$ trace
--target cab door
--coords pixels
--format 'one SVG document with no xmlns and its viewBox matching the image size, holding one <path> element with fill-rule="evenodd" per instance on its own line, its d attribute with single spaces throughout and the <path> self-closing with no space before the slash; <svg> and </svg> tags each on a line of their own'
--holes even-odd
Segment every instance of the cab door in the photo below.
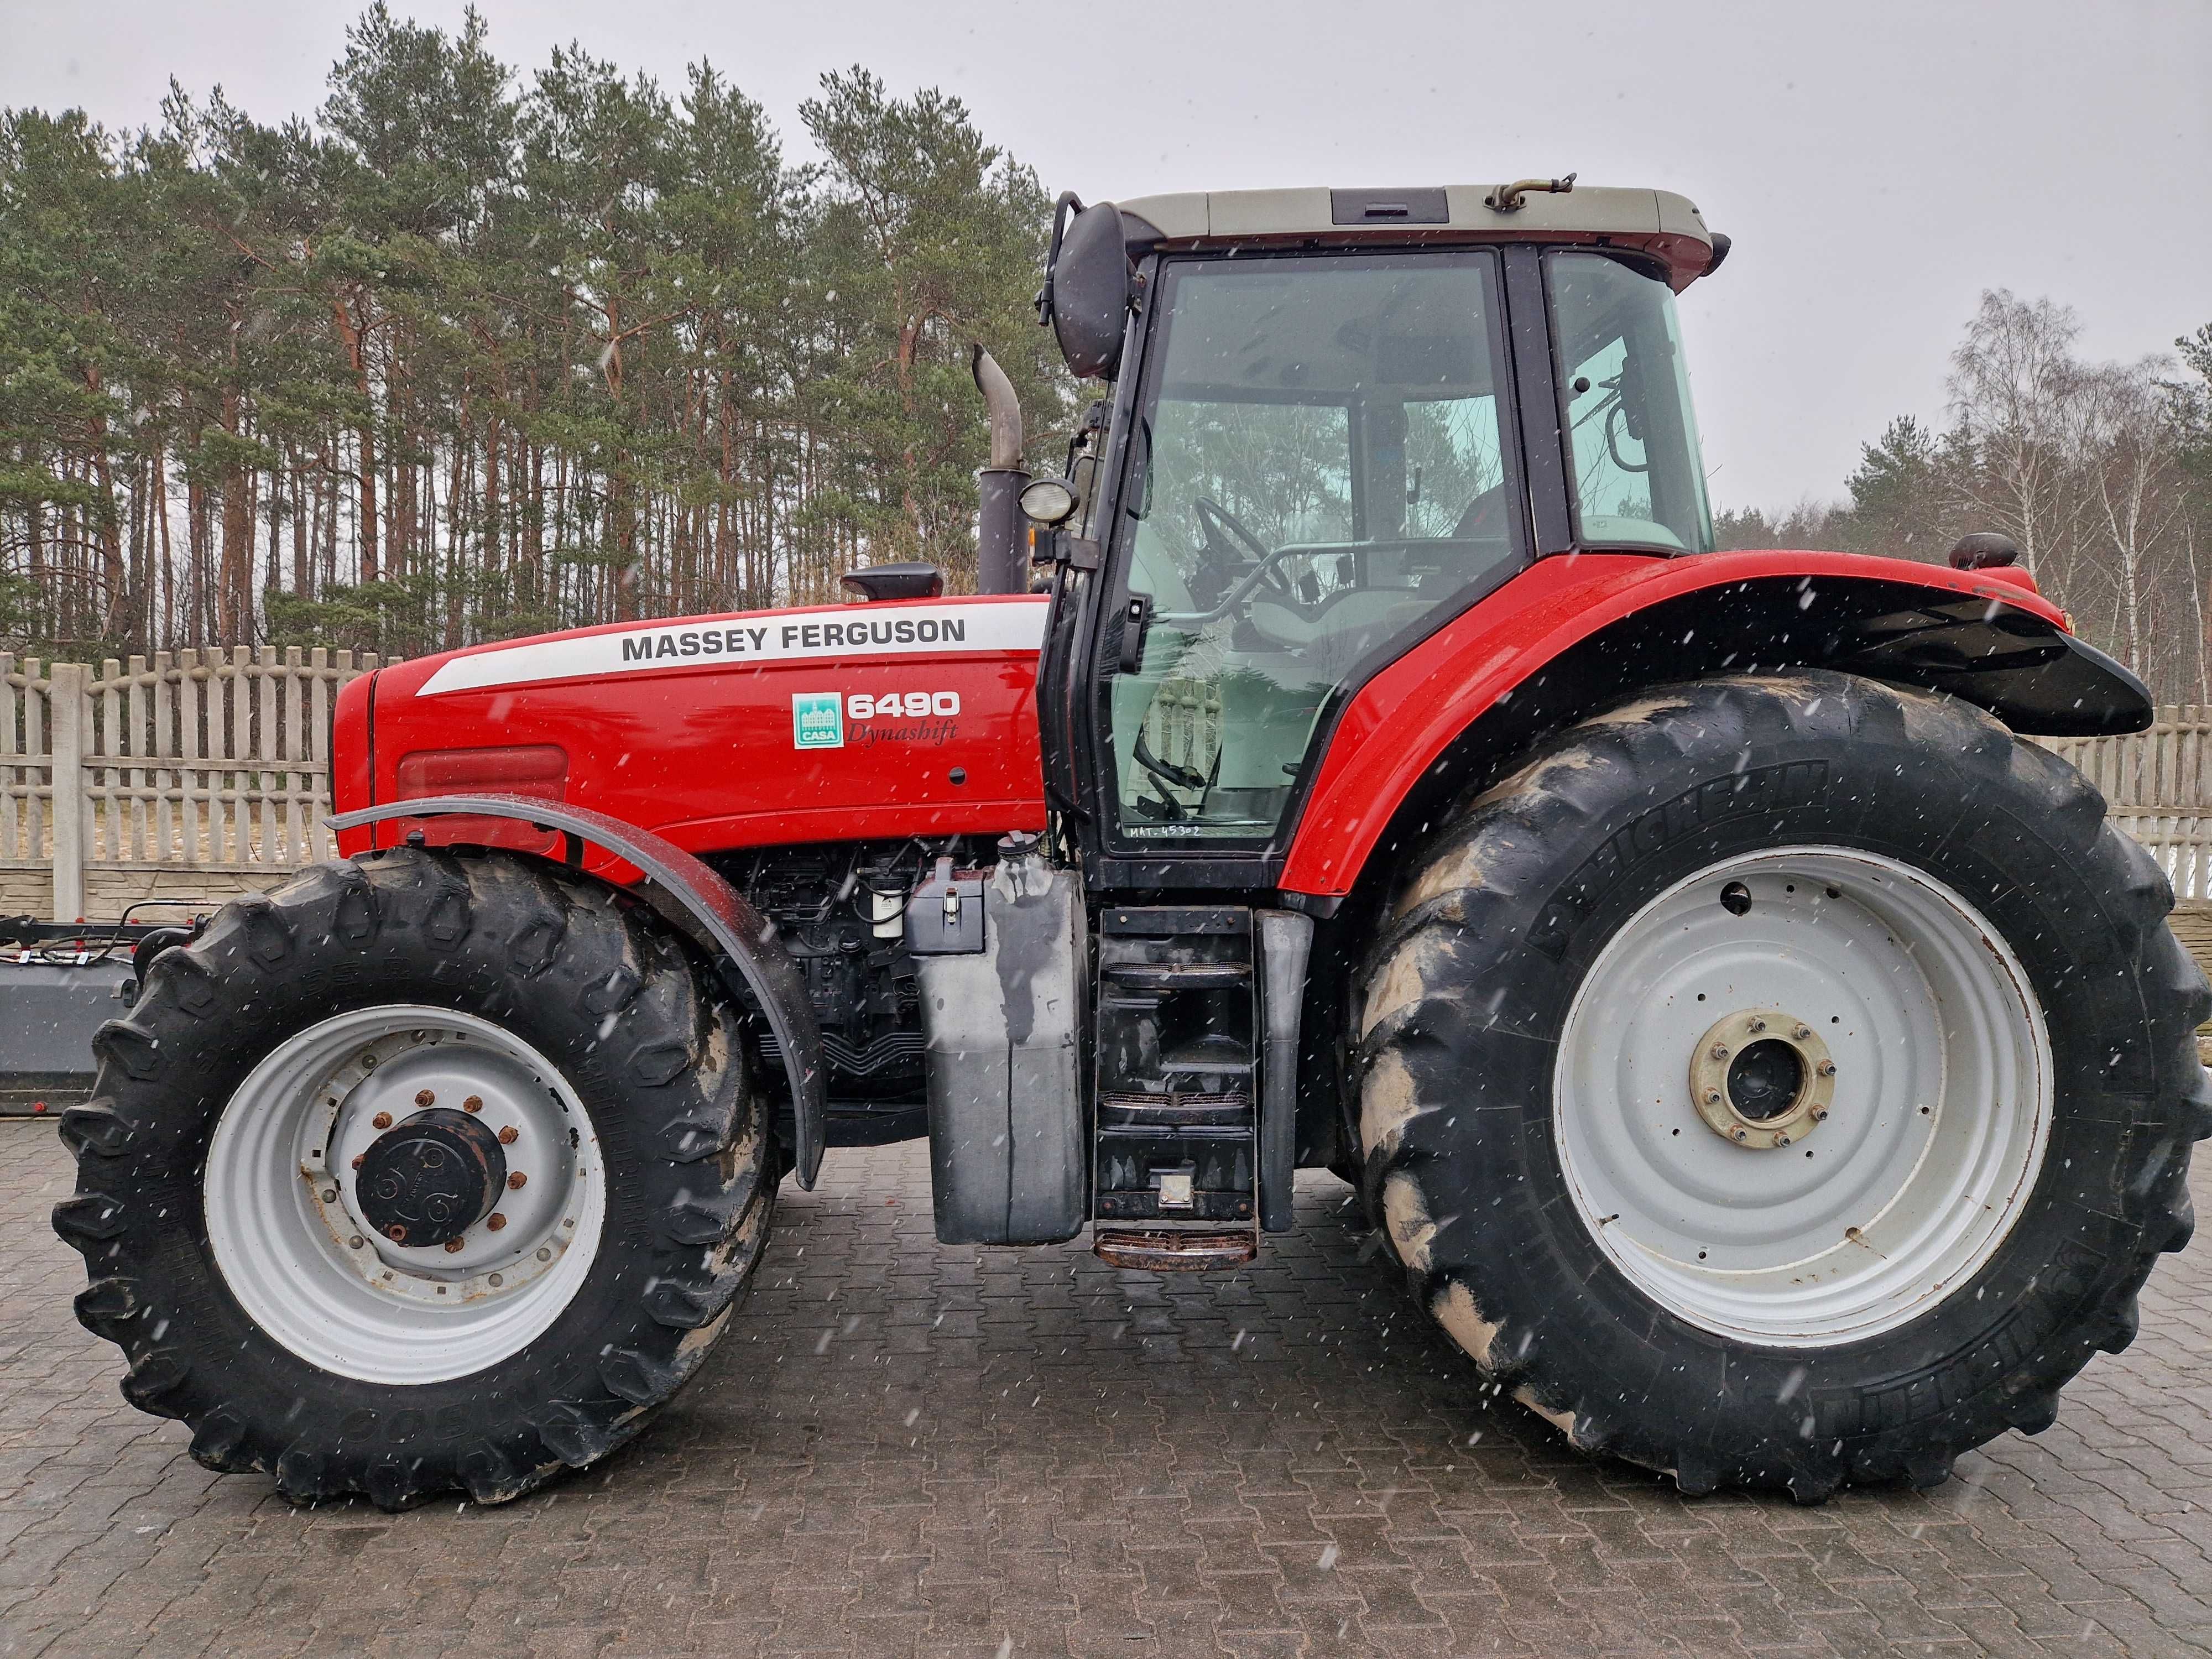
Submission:
<svg viewBox="0 0 2212 1659">
<path fill-rule="evenodd" d="M 1472 249 L 1165 258 L 1148 262 L 1109 434 L 1061 586 L 1043 665 L 1048 776 L 1074 823 L 1094 889 L 1270 888 L 1335 707 L 1377 669 L 1527 565 L 1532 554 L 1499 252 Z"/>
</svg>

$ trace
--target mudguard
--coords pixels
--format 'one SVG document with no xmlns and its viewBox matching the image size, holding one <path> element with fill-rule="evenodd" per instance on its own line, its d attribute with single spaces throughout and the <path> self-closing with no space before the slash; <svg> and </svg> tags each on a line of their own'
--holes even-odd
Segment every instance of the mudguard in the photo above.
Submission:
<svg viewBox="0 0 2212 1659">
<path fill-rule="evenodd" d="M 593 846 L 635 868 L 644 878 L 635 890 L 662 915 L 710 952 L 730 986 L 757 1008 L 779 1044 L 794 1107 L 796 1176 L 802 1189 L 813 1188 L 826 1143 L 826 1076 L 819 1030 L 800 975 L 770 922 L 710 866 L 658 836 L 589 809 L 519 796 L 490 794 L 438 796 L 389 803 L 332 816 L 327 823 L 340 832 L 398 818 L 415 819 L 457 815 L 514 820 L 566 838 L 572 864 L 580 866 L 583 846 Z"/>
<path fill-rule="evenodd" d="M 1985 708 L 2023 734 L 2069 736 L 2131 732 L 2149 725 L 2154 709 L 2146 687 L 2130 671 L 2073 635 L 2064 613 L 2012 571 L 1970 571 L 1849 554 L 1759 550 L 1673 558 L 1590 553 L 1541 560 L 1383 667 L 1336 710 L 1323 757 L 1285 857 L 1279 887 L 1325 903 L 1348 895 L 1394 816 L 1472 742 L 1513 753 L 1539 735 L 1644 687 L 1725 673 L 1814 665 L 1942 690 Z"/>
</svg>

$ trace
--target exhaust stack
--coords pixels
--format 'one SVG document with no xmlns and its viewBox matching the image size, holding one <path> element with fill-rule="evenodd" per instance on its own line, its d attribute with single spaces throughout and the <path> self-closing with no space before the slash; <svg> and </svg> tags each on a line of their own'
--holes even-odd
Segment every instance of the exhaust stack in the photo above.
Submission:
<svg viewBox="0 0 2212 1659">
<path fill-rule="evenodd" d="M 985 401 L 990 435 L 989 465 L 979 473 L 980 513 L 977 569 L 978 592 L 988 594 L 1027 592 L 1029 557 L 1018 497 L 1030 478 L 1022 465 L 1024 428 L 1019 402 L 1006 374 L 979 343 L 973 347 L 970 372 Z"/>
</svg>

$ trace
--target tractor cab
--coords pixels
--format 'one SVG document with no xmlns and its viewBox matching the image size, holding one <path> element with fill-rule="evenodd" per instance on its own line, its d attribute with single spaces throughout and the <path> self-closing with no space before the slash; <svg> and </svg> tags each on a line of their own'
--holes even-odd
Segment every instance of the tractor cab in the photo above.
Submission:
<svg viewBox="0 0 2212 1659">
<path fill-rule="evenodd" d="M 1066 479 L 1038 480 L 1027 496 L 1059 601 L 1044 664 L 1048 780 L 1097 888 L 1266 890 L 1275 884 L 1335 713 L 1377 672 L 1543 556 L 1601 549 L 1661 556 L 1711 550 L 1711 531 L 1673 295 L 1726 251 L 1686 200 L 1651 191 L 1577 189 L 1564 179 L 1415 191 L 1274 191 L 1167 197 L 1085 208 L 1063 197 L 1041 307 L 1074 368 L 1112 380 L 1111 398 L 1075 440 Z"/>
<path fill-rule="evenodd" d="M 1446 191 L 1233 192 L 1084 206 L 1062 198 L 1041 305 L 1073 368 L 1112 383 L 1073 445 L 1066 477 L 1034 482 L 1022 497 L 1056 595 L 1039 678 L 1048 792 L 1095 909 L 1091 1187 L 1086 1198 L 1069 1178 L 1066 1216 L 1088 1210 L 1103 1253 L 1147 1265 L 1208 1265 L 1250 1255 L 1259 1229 L 1289 1225 L 1298 1049 L 1316 904 L 1278 884 L 1337 716 L 1372 678 L 1545 556 L 1602 549 L 1656 557 L 1710 550 L 1712 536 L 1672 296 L 1726 248 L 1681 198 L 1642 191 L 1579 191 L 1563 179 Z"/>
</svg>

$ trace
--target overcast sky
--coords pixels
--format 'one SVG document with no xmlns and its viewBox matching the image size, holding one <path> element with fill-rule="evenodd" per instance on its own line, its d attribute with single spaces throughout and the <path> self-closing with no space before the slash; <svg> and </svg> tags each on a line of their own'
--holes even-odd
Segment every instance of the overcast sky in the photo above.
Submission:
<svg viewBox="0 0 2212 1659">
<path fill-rule="evenodd" d="M 680 88 L 684 64 L 703 55 L 767 106 L 801 154 L 796 106 L 823 70 L 862 62 L 901 90 L 933 82 L 963 98 L 987 133 L 1060 187 L 1099 200 L 1171 190 L 1304 185 L 1409 186 L 1578 171 L 1585 182 L 1677 189 L 1736 240 L 1729 265 L 1683 301 L 1716 502 L 1770 507 L 1838 494 L 1863 442 L 1898 413 L 1942 417 L 1945 359 L 1984 287 L 2052 297 L 2079 311 L 2089 355 L 2136 358 L 2212 319 L 2212 0 L 1850 0 L 1815 8 L 1794 0 L 1574 0 L 1570 3 L 1413 3 L 1408 0 L 1127 0 L 1117 5 L 919 0 L 763 4 L 749 0 L 481 0 L 496 52 L 526 70 L 566 40 Z M 263 121 L 317 106 L 353 6 L 313 0 L 0 0 L 0 105 L 81 106 L 113 128 L 153 122 L 170 76 L 197 94 L 216 83 Z M 452 27 L 462 0 L 392 0 L 395 12 Z"/>
</svg>

